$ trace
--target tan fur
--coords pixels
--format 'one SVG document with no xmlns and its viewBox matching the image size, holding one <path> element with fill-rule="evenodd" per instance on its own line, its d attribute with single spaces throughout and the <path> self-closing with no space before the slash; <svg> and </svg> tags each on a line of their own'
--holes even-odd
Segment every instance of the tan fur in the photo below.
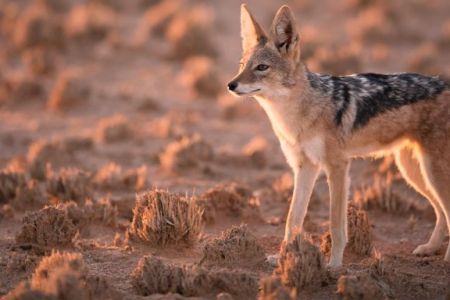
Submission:
<svg viewBox="0 0 450 300">
<path fill-rule="evenodd" d="M 330 100 L 312 89 L 308 83 L 304 66 L 299 59 L 300 49 L 294 20 L 290 9 L 286 6 L 281 7 L 273 22 L 270 34 L 268 38 L 251 15 L 244 4 L 241 8 L 241 20 L 244 51 L 239 74 L 232 81 L 240 83 L 234 91 L 235 95 L 253 95 L 268 115 L 275 133 L 280 140 L 281 148 L 294 172 L 295 184 L 293 197 L 286 224 L 285 243 L 292 239 L 294 230 L 301 230 L 307 207 L 320 168 L 324 170 L 329 181 L 331 203 L 330 208 L 332 247 L 329 265 L 334 267 L 342 264 L 343 253 L 347 239 L 347 201 L 349 181 L 348 171 L 351 157 L 381 156 L 392 153 L 396 154 L 396 160 L 404 177 L 417 191 L 429 199 L 435 210 L 437 217 L 437 223 L 429 242 L 416 248 L 415 254 L 428 254 L 436 251 L 443 239 L 445 230 L 450 230 L 450 92 L 446 91 L 435 99 L 402 106 L 398 109 L 387 111 L 373 118 L 363 127 L 355 131 L 345 130 L 355 117 L 355 107 L 351 107 L 343 119 L 343 131 L 337 128 L 334 121 L 335 112 Z M 268 61 L 272 66 L 270 71 L 256 71 L 255 66 Z M 450 262 L 450 245 L 444 259 Z M 260 43 L 267 39 L 265 44 Z"/>
</svg>

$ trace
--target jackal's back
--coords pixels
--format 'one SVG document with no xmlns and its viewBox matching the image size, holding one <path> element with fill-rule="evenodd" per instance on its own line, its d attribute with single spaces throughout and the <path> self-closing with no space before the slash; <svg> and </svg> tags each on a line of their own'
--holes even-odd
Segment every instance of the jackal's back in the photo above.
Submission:
<svg viewBox="0 0 450 300">
<path fill-rule="evenodd" d="M 383 74 L 368 73 L 345 76 L 338 76 L 322 75 L 308 72 L 308 79 L 312 88 L 317 90 L 331 98 L 336 108 L 335 120 L 336 126 L 342 126 L 344 119 L 350 119 L 352 129 L 357 129 L 364 126 L 373 118 L 387 111 L 397 109 L 405 105 L 412 104 L 421 101 L 431 101 L 437 96 L 449 89 L 447 83 L 436 77 L 430 77 L 415 73 Z"/>
</svg>

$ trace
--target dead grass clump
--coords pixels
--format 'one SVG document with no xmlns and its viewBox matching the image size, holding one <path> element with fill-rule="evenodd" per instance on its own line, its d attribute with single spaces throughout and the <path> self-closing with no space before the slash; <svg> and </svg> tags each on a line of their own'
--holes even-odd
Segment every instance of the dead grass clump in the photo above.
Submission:
<svg viewBox="0 0 450 300">
<path fill-rule="evenodd" d="M 195 97 L 208 97 L 213 98 L 217 97 L 221 90 L 223 89 L 222 84 L 218 70 L 215 66 L 215 63 L 207 57 L 196 56 L 188 59 L 184 64 L 183 71 L 180 77 L 180 81 L 191 90 L 192 95 Z"/>
<path fill-rule="evenodd" d="M 124 172 L 120 166 L 113 162 L 106 165 L 97 171 L 94 176 L 93 181 L 94 185 L 104 189 L 130 189 L 135 191 L 139 191 L 144 189 L 146 185 L 147 181 L 147 168 L 144 166 L 134 169 L 129 169 Z"/>
<path fill-rule="evenodd" d="M 226 216 L 237 217 L 244 215 L 246 210 L 251 207 L 252 191 L 246 187 L 233 182 L 233 183 L 215 186 L 196 198 L 196 202 L 200 207 L 204 209 L 204 220 L 207 222 L 214 222 L 217 213 L 225 214 Z"/>
<path fill-rule="evenodd" d="M 410 199 L 404 196 L 404 190 L 403 192 L 399 189 L 394 189 L 394 183 L 400 181 L 392 172 L 388 172 L 384 175 L 375 174 L 371 185 L 359 188 L 354 191 L 352 202 L 353 201 L 357 207 L 365 210 L 378 209 L 390 213 L 402 214 L 413 211 L 420 210 L 420 208 Z"/>
<path fill-rule="evenodd" d="M 349 233 L 348 245 L 354 252 L 363 255 L 370 255 L 373 247 L 372 240 L 372 236 L 371 229 L 367 214 L 364 210 L 358 209 L 353 206 L 349 206 L 348 211 L 348 235 Z"/>
<path fill-rule="evenodd" d="M 258 136 L 253 138 L 250 142 L 243 147 L 242 151 L 243 155 L 249 159 L 252 166 L 260 169 L 264 168 L 267 164 L 267 160 L 266 155 L 268 145 L 267 141 L 264 137 Z"/>
<path fill-rule="evenodd" d="M 339 74 L 343 74 L 356 73 L 360 71 L 361 67 L 360 50 L 357 45 L 346 46 L 336 47 L 333 49 L 323 47 L 316 50 L 313 56 L 308 60 L 308 64 L 312 70 L 323 73 Z"/>
<path fill-rule="evenodd" d="M 19 17 L 14 32 L 14 44 L 19 49 L 23 49 L 37 46 L 50 47 L 61 47 L 64 43 L 64 38 L 62 25 L 60 19 L 56 16 L 48 11 L 43 5 L 34 5 L 27 8 Z"/>
<path fill-rule="evenodd" d="M 206 243 L 203 249 L 203 256 L 200 263 L 201 265 L 210 266 L 237 267 L 235 266 L 252 268 L 264 265 L 266 258 L 264 250 L 258 242 L 256 238 L 248 229 L 246 225 L 242 225 L 238 227 L 233 227 L 221 233 L 221 236 Z"/>
<path fill-rule="evenodd" d="M 297 294 L 295 289 L 290 289 L 283 285 L 280 277 L 271 275 L 273 276 L 267 276 L 261 279 L 260 284 L 260 291 L 258 296 L 258 300 L 293 300 L 297 299 Z"/>
<path fill-rule="evenodd" d="M 130 138 L 133 134 L 133 132 L 128 118 L 121 114 L 117 114 L 103 119 L 99 121 L 96 131 L 96 137 L 99 142 L 108 143 L 112 143 L 122 141 Z"/>
<path fill-rule="evenodd" d="M 198 135 L 191 136 L 193 137 L 185 136 L 178 141 L 168 144 L 164 151 L 159 156 L 161 165 L 164 169 L 170 172 L 175 172 L 187 169 L 201 166 L 203 162 L 212 161 L 214 154 L 212 146 L 205 141 Z"/>
<path fill-rule="evenodd" d="M 159 259 L 153 256 L 145 256 L 139 262 L 132 274 L 132 278 L 133 286 L 139 294 L 145 296 L 157 293 L 165 294 L 168 293 L 178 293 L 184 296 L 214 296 L 222 292 L 228 293 L 239 298 L 244 299 L 255 298 L 258 288 L 258 281 L 257 276 L 251 273 L 236 270 L 216 269 L 212 270 L 196 267 L 179 266 L 166 263 Z"/>
<path fill-rule="evenodd" d="M 44 257 L 36 269 L 30 280 L 21 283 L 11 292 L 6 297 L 6 299 L 52 299 L 83 300 L 106 299 L 122 299 L 121 295 L 114 290 L 106 281 L 105 279 L 94 276 L 89 276 L 87 267 L 80 253 L 67 253 L 53 252 L 50 256 Z"/>
<path fill-rule="evenodd" d="M 173 58 L 182 60 L 192 56 L 202 56 L 217 57 L 217 51 L 212 43 L 208 29 L 211 25 L 212 22 L 211 17 L 214 13 L 204 6 L 196 6 L 196 7 L 189 9 L 173 18 L 168 27 L 166 33 L 166 38 L 169 42 L 172 48 L 172 52 L 171 57 Z"/>
<path fill-rule="evenodd" d="M 166 263 L 154 256 L 149 255 L 141 258 L 132 274 L 132 283 L 138 294 L 145 296 L 157 293 L 162 293 L 162 294 L 179 292 L 182 285 L 183 275 L 183 268 Z"/>
<path fill-rule="evenodd" d="M 47 107 L 49 110 L 62 112 L 67 110 L 81 105 L 86 103 L 89 99 L 91 92 L 89 85 L 83 79 L 81 75 L 73 72 L 59 75 L 47 103 Z"/>
<path fill-rule="evenodd" d="M 352 205 L 350 205 L 348 209 L 348 241 L 346 249 L 349 249 L 353 252 L 357 254 L 367 256 L 371 254 L 373 248 L 371 228 L 368 219 L 367 213 L 363 210 L 357 208 Z M 328 255 L 331 250 L 331 236 L 328 230 L 321 238 L 321 242 L 320 246 L 321 252 Z"/>
<path fill-rule="evenodd" d="M 80 41 L 98 41 L 108 36 L 108 34 L 114 30 L 116 24 L 117 18 L 116 14 L 113 9 L 105 5 L 94 3 L 87 3 L 85 4 L 77 5 L 71 10 L 65 25 L 65 31 L 68 37 Z"/>
<path fill-rule="evenodd" d="M 289 243 L 282 246 L 281 255 L 276 273 L 280 275 L 283 283 L 287 286 L 298 290 L 320 286 L 326 278 L 326 270 L 323 256 L 317 246 L 315 246 L 311 238 L 301 234 L 297 234 L 295 238 Z"/>
<path fill-rule="evenodd" d="M 40 210 L 27 213 L 22 220 L 22 226 L 21 230 L 16 237 L 16 241 L 19 243 L 27 243 L 36 244 L 42 246 L 55 246 L 71 244 L 74 237 L 77 231 L 77 229 L 69 218 L 64 210 L 53 206 L 48 206 Z"/>
<path fill-rule="evenodd" d="M 182 196 L 164 191 L 154 189 L 137 196 L 135 206 L 133 210 L 133 219 L 128 230 L 130 237 L 155 246 L 164 246 L 170 244 L 175 244 L 181 242 L 191 244 L 196 241 L 203 227 L 202 220 L 202 212 L 194 202 L 192 198 Z"/>
<path fill-rule="evenodd" d="M 114 227 L 117 225 L 118 208 L 114 206 L 109 198 L 102 198 L 96 201 L 88 200 L 85 205 L 84 210 L 86 217 L 92 222 L 99 222 L 106 225 Z"/>
<path fill-rule="evenodd" d="M 86 199 L 92 195 L 92 191 L 90 183 L 90 176 L 87 172 L 74 168 L 65 168 L 56 173 L 48 170 L 47 179 L 47 193 L 52 196 L 62 201 L 75 201 L 76 203 L 83 204 Z"/>
<path fill-rule="evenodd" d="M 374 276 L 367 273 L 362 273 L 357 275 L 343 275 L 339 277 L 337 284 L 337 293 L 341 299 L 348 300 L 352 300 L 387 299 L 391 299 L 390 295 L 391 293 L 389 288 L 384 282 L 379 280 Z"/>
<path fill-rule="evenodd" d="M 35 269 L 40 259 L 40 256 L 30 253 L 12 252 L 11 255 L 4 256 L 5 262 L 6 267 L 5 268 L 6 272 L 11 272 L 11 274 L 17 272 L 23 273 L 30 272 Z"/>
<path fill-rule="evenodd" d="M 47 50 L 41 47 L 36 48 L 32 48 L 24 51 L 22 55 L 22 59 L 23 63 L 27 66 L 32 73 L 36 75 L 44 75 L 48 74 L 53 71 L 55 67 L 52 58 L 52 54 Z"/>
<path fill-rule="evenodd" d="M 183 281 L 183 290 L 182 294 L 188 296 L 213 296 L 224 292 L 229 294 L 238 299 L 252 299 L 256 298 L 258 291 L 258 283 L 259 279 L 257 275 L 253 273 L 240 270 L 217 269 L 208 270 L 204 268 L 195 267 L 191 268 L 185 268 L 185 278 Z"/>
<path fill-rule="evenodd" d="M 24 174 L 19 172 L 15 172 L 3 170 L 0 170 L 0 203 L 7 203 L 15 198 L 17 193 L 17 189 L 22 186 L 26 183 L 26 179 Z"/>
</svg>

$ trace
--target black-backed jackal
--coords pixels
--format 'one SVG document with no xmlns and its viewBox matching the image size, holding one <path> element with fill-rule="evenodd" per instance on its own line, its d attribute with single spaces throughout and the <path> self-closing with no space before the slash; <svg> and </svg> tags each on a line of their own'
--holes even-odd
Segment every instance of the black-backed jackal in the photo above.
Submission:
<svg viewBox="0 0 450 300">
<path fill-rule="evenodd" d="M 243 54 L 238 75 L 227 85 L 232 94 L 253 96 L 263 108 L 267 114 L 289 164 L 293 169 L 295 181 L 293 197 L 287 219 L 284 240 L 289 242 L 295 229 L 301 230 L 308 204 L 318 172 L 322 167 L 327 175 L 330 191 L 330 210 L 332 247 L 329 265 L 333 268 L 342 264 L 343 254 L 347 239 L 347 203 L 349 180 L 349 164 L 352 157 L 375 156 L 394 153 L 398 167 L 406 181 L 430 201 L 436 214 L 436 224 L 429 242 L 414 249 L 414 254 L 431 254 L 439 248 L 450 227 L 450 91 L 447 84 L 438 78 L 409 73 L 385 75 L 369 73 L 346 76 L 322 75 L 310 72 L 300 60 L 300 40 L 293 15 L 287 6 L 281 7 L 275 17 L 268 36 L 243 4 L 241 10 L 241 31 L 243 46 Z M 450 245 L 445 253 L 445 260 L 450 262 Z"/>
</svg>

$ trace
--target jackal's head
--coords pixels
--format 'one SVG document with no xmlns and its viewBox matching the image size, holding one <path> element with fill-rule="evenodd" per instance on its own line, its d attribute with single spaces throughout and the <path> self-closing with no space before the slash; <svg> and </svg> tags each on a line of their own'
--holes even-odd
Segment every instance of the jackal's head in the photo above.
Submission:
<svg viewBox="0 0 450 300">
<path fill-rule="evenodd" d="M 288 6 L 282 6 L 277 13 L 273 21 L 269 34 L 267 35 L 255 20 L 244 3 L 241 7 L 241 32 L 243 51 L 239 72 L 228 84 L 228 88 L 230 92 L 236 95 L 256 95 L 269 96 L 275 93 L 283 93 L 295 84 L 295 75 L 299 69 L 300 61 L 299 37 L 293 15 Z"/>
</svg>

